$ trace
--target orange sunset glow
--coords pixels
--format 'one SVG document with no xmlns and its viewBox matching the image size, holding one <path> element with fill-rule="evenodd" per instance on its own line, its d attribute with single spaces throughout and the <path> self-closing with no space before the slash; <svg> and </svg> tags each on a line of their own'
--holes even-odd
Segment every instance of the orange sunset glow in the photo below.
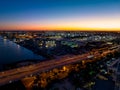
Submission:
<svg viewBox="0 0 120 90">
<path fill-rule="evenodd" d="M 16 5 L 8 2 L 3 2 L 0 7 L 4 8 L 3 9 L 0 13 L 1 14 L 0 21 L 0 30 L 90 30 L 100 30 L 104 31 L 104 30 L 108 31 L 115 30 L 119 31 L 120 29 L 120 12 L 119 8 L 120 8 L 119 2 L 117 2 L 114 0 L 105 0 L 104 2 L 100 0 L 95 0 L 91 1 L 87 0 L 88 2 L 80 0 L 81 1 L 77 0 L 73 1 L 74 0 L 58 1 L 54 1 L 52 4 L 49 0 L 45 1 L 41 1 L 41 0 L 37 2 L 29 2 L 25 3 L 23 2 L 19 2 L 19 3 L 15 1 Z M 31 4 L 33 5 L 31 8 Z"/>
<path fill-rule="evenodd" d="M 31 22 L 26 23 L 22 22 L 24 24 L 19 23 L 15 24 L 16 23 L 12 24 L 4 25 L 0 26 L 0 29 L 3 30 L 9 30 L 7 29 L 14 30 L 99 30 L 104 31 L 104 30 L 108 31 L 115 30 L 119 31 L 120 29 L 120 19 L 110 19 L 112 20 L 108 19 L 103 19 L 104 18 L 100 19 L 95 19 L 79 20 L 75 20 L 69 21 L 71 20 L 67 21 L 69 20 L 65 21 L 67 20 L 51 21 L 52 22 L 48 21 L 43 23 L 38 23 L 40 22 L 34 23 L 35 22 L 31 23 Z"/>
</svg>

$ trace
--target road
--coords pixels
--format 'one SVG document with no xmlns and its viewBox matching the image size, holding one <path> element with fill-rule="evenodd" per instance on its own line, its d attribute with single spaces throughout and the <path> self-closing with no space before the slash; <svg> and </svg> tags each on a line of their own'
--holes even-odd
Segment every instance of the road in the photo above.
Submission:
<svg viewBox="0 0 120 90">
<path fill-rule="evenodd" d="M 47 71 L 54 68 L 64 66 L 64 65 L 71 64 L 82 61 L 83 60 L 87 60 L 88 58 L 86 57 L 90 55 L 90 52 L 85 54 L 79 55 L 67 56 L 63 58 L 55 59 L 47 61 L 42 62 L 28 66 L 18 68 L 2 72 L 0 72 L 0 86 L 3 85 L 8 84 L 6 83 L 11 83 L 12 81 L 16 81 L 21 79 L 22 78 L 35 74 Z M 102 55 L 97 51 L 95 52 L 94 53 L 94 57 L 98 57 Z M 106 50 L 103 55 L 107 54 L 111 52 L 112 52 L 112 50 L 110 51 L 111 50 Z"/>
</svg>

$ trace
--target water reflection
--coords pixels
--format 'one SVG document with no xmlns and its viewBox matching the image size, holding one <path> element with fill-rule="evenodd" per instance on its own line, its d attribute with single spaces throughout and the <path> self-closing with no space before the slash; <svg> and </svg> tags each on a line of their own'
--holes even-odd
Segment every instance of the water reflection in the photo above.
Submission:
<svg viewBox="0 0 120 90">
<path fill-rule="evenodd" d="M 20 47 L 20 45 L 17 45 L 18 50 Z"/>
<path fill-rule="evenodd" d="M 4 38 L 3 41 L 4 39 L 4 43 L 6 46 L 7 39 Z"/>
</svg>

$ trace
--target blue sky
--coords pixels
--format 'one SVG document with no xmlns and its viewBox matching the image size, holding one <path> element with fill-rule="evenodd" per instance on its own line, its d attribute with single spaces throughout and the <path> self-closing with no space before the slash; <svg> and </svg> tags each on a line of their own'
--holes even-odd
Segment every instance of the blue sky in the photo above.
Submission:
<svg viewBox="0 0 120 90">
<path fill-rule="evenodd" d="M 63 23 L 61 22 L 71 21 L 72 24 L 72 21 L 83 20 L 85 21 L 86 19 L 95 18 L 93 17 L 100 19 L 98 18 L 103 18 L 103 19 L 108 17 L 113 19 L 120 18 L 120 0 L 0 0 L 0 23 L 2 27 L 6 27 L 8 24 L 8 26 L 12 24 L 14 28 L 14 24 L 16 27 L 19 23 L 18 28 L 24 23 L 28 25 L 34 24 L 46 26 L 45 22 L 47 25 L 52 23 L 52 26 L 54 23 L 54 26 L 60 22 Z"/>
</svg>

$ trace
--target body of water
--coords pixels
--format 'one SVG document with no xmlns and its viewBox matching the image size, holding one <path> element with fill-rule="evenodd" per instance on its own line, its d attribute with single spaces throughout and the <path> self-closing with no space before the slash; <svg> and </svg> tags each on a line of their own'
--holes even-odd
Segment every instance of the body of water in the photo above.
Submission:
<svg viewBox="0 0 120 90">
<path fill-rule="evenodd" d="M 26 60 L 32 60 L 33 59 L 38 60 L 42 60 L 45 58 L 39 55 L 34 54 L 33 52 L 23 47 L 22 47 L 19 45 L 9 40 L 5 39 L 3 39 L 0 35 L 0 65 L 5 64 L 7 64 L 19 61 Z"/>
</svg>

